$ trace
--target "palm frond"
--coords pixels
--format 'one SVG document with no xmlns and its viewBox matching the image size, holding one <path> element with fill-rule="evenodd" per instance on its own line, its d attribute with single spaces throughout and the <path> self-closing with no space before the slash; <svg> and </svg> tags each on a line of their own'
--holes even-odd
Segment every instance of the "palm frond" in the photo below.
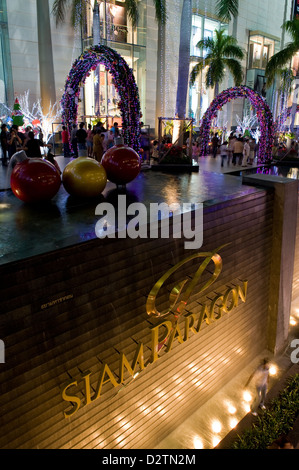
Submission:
<svg viewBox="0 0 299 470">
<path fill-rule="evenodd" d="M 206 86 L 209 87 L 214 87 L 217 83 L 221 83 L 223 80 L 225 75 L 225 71 L 224 62 L 221 58 L 217 58 L 215 59 L 210 61 L 210 63 L 208 71 L 206 77 Z"/>
<path fill-rule="evenodd" d="M 191 71 L 190 76 L 190 84 L 192 85 L 194 84 L 196 79 L 199 74 L 203 69 L 204 67 L 204 63 L 202 59 L 201 60 L 201 61 L 195 65 Z"/>
<path fill-rule="evenodd" d="M 136 0 L 125 0 L 125 4 L 127 11 L 128 15 L 131 20 L 133 27 L 136 27 L 139 19 L 139 14 L 137 2 Z"/>
<path fill-rule="evenodd" d="M 210 51 L 214 49 L 215 45 L 215 43 L 213 39 L 209 38 L 204 38 L 197 43 L 196 47 L 200 49 L 206 49 Z"/>
<path fill-rule="evenodd" d="M 153 1 L 155 8 L 155 12 L 156 20 L 158 24 L 165 25 L 167 20 L 166 0 L 153 0 Z"/>
<path fill-rule="evenodd" d="M 83 25 L 86 19 L 86 8 L 87 4 L 90 4 L 90 0 L 55 0 L 53 4 L 52 11 L 51 11 L 56 21 L 56 27 L 61 23 L 65 22 L 68 10 L 70 9 L 70 20 L 73 27 L 74 27 L 78 24 Z"/>
<path fill-rule="evenodd" d="M 63 23 L 65 19 L 66 11 L 67 8 L 69 3 L 69 0 L 55 0 L 52 7 L 52 13 L 55 18 L 57 26 L 59 23 Z"/>
<path fill-rule="evenodd" d="M 297 45 L 294 43 L 290 43 L 282 50 L 273 55 L 270 59 L 266 67 L 265 75 L 267 78 L 267 88 L 272 84 L 275 77 L 277 73 L 289 63 L 297 51 Z"/>
<path fill-rule="evenodd" d="M 243 72 L 242 67 L 239 61 L 232 58 L 228 58 L 224 60 L 224 62 L 227 67 L 232 75 L 236 86 L 242 85 L 241 84 L 243 80 Z"/>
<path fill-rule="evenodd" d="M 225 46 L 224 45 L 223 51 L 224 55 L 228 57 L 229 58 L 233 58 L 241 60 L 244 58 L 245 54 L 243 50 L 243 49 L 238 46 L 232 44 L 231 46 L 230 44 Z"/>
<path fill-rule="evenodd" d="M 292 36 L 293 42 L 299 44 L 299 20 L 295 18 L 293 20 L 289 20 L 284 23 L 282 27 Z"/>
<path fill-rule="evenodd" d="M 71 23 L 74 28 L 77 24 L 84 25 L 86 20 L 86 4 L 90 2 L 83 0 L 72 0 L 71 15 Z"/>
<path fill-rule="evenodd" d="M 231 21 L 232 17 L 236 17 L 238 15 L 239 1 L 240 0 L 217 0 L 216 7 L 216 13 L 223 21 L 227 21 L 227 22 Z"/>
</svg>

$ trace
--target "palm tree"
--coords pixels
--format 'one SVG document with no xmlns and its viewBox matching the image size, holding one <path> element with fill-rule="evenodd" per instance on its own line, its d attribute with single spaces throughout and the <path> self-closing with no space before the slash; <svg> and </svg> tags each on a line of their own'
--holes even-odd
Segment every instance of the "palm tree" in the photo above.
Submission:
<svg viewBox="0 0 299 470">
<path fill-rule="evenodd" d="M 282 27 L 289 33 L 291 37 L 291 41 L 281 50 L 272 56 L 269 61 L 267 65 L 265 74 L 267 78 L 267 87 L 271 86 L 277 74 L 286 66 L 290 65 L 292 59 L 299 51 L 299 19 L 294 19 L 285 22 Z M 291 130 L 293 133 L 294 127 L 295 117 L 297 110 L 298 82 L 299 84 L 299 68 L 296 71 L 296 88 L 294 93 L 294 97 L 292 105 L 291 120 Z"/>
<path fill-rule="evenodd" d="M 77 19 L 78 11 L 82 25 L 86 18 L 86 10 L 85 6 L 89 4 L 89 5 L 93 4 L 91 0 L 55 0 L 53 4 L 52 12 L 56 20 L 56 24 L 62 23 L 65 21 L 65 17 L 68 10 L 71 9 L 71 23 L 74 27 Z M 133 27 L 136 27 L 138 22 L 139 17 L 138 8 L 138 0 L 125 0 L 124 5 L 131 21 Z M 157 19 L 158 24 L 165 22 L 166 18 L 166 0 L 153 0 L 155 7 L 156 21 Z"/>
<path fill-rule="evenodd" d="M 225 76 L 226 67 L 230 71 L 237 86 L 241 84 L 243 77 L 242 67 L 240 62 L 238 61 L 244 59 L 244 51 L 238 46 L 235 38 L 226 34 L 224 30 L 215 31 L 215 38 L 206 38 L 198 42 L 197 47 L 207 51 L 206 57 L 200 59 L 199 63 L 191 70 L 190 81 L 193 85 L 197 77 L 204 67 L 208 66 L 206 77 L 206 87 L 214 87 L 214 94 L 216 97 L 219 93 L 219 86 Z"/>
</svg>

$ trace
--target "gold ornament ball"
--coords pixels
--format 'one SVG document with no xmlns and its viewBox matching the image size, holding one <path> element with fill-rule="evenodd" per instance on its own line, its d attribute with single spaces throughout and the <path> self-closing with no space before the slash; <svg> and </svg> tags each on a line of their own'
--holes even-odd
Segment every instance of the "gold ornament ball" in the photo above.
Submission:
<svg viewBox="0 0 299 470">
<path fill-rule="evenodd" d="M 78 197 L 87 198 L 95 197 L 101 194 L 105 188 L 107 183 L 107 175 L 105 170 L 101 164 L 92 158 L 86 157 L 79 157 L 79 158 L 72 160 L 65 168 L 62 175 L 62 181 L 65 189 L 70 195 Z"/>
</svg>

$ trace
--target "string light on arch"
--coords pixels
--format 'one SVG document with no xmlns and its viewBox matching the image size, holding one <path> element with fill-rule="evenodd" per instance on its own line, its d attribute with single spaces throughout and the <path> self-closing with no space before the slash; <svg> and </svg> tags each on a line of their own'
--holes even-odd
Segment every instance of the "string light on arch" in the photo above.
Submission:
<svg viewBox="0 0 299 470">
<path fill-rule="evenodd" d="M 77 123 L 80 88 L 92 70 L 95 70 L 99 64 L 103 64 L 106 70 L 110 72 L 115 82 L 116 88 L 120 97 L 120 101 L 119 105 L 122 119 L 122 128 L 124 143 L 138 152 L 140 148 L 140 123 L 141 113 L 138 88 L 134 78 L 133 71 L 122 57 L 115 50 L 103 45 L 95 45 L 84 51 L 73 64 L 66 81 L 64 93 L 61 100 L 62 112 L 62 122 L 68 129 L 71 134 L 72 124 Z"/>
<path fill-rule="evenodd" d="M 240 86 L 238 87 L 230 88 L 220 93 L 212 102 L 203 117 L 200 129 L 200 135 L 202 144 L 201 149 L 201 155 L 206 156 L 209 142 L 209 137 L 212 121 L 217 115 L 224 105 L 232 100 L 239 98 L 247 98 L 255 109 L 260 125 L 260 132 L 261 132 L 259 144 L 258 159 L 259 163 L 265 163 L 272 160 L 272 148 L 274 141 L 274 124 L 271 110 L 265 100 L 257 93 L 252 89 L 246 86 Z"/>
</svg>

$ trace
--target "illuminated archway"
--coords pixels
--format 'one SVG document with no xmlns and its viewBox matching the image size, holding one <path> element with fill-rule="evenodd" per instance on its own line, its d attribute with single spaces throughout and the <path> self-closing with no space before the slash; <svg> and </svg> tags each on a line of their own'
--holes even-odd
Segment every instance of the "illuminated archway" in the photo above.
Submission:
<svg viewBox="0 0 299 470">
<path fill-rule="evenodd" d="M 251 104 L 255 109 L 260 124 L 261 134 L 259 143 L 258 160 L 261 164 L 270 161 L 272 158 L 272 148 L 274 140 L 274 127 L 272 113 L 269 107 L 261 95 L 260 95 L 250 88 L 246 86 L 241 86 L 225 90 L 218 95 L 212 102 L 205 114 L 204 114 L 200 128 L 200 135 L 202 144 L 201 151 L 202 156 L 207 155 L 207 150 L 209 141 L 209 137 L 212 120 L 216 117 L 219 110 L 221 110 L 224 105 L 232 100 L 240 98 L 245 98 L 249 100 Z"/>
<path fill-rule="evenodd" d="M 91 70 L 95 70 L 99 64 L 103 64 L 105 68 L 112 76 L 114 80 L 116 88 L 120 97 L 120 101 L 119 106 L 122 119 L 122 131 L 125 145 L 126 144 L 138 152 L 140 148 L 140 119 L 141 115 L 138 89 L 134 78 L 133 71 L 129 67 L 125 60 L 114 50 L 104 45 L 96 45 L 83 52 L 79 58 L 74 62 L 67 78 L 65 85 L 65 90 L 61 100 L 62 110 L 62 122 L 71 134 L 72 125 L 77 122 L 80 87 L 85 81 Z"/>
<path fill-rule="evenodd" d="M 283 127 L 287 120 L 291 117 L 293 108 L 292 109 L 292 106 L 283 110 L 281 114 L 277 117 L 275 122 L 274 124 L 274 128 L 275 132 L 283 132 Z M 297 114 L 299 111 L 299 106 L 297 106 L 296 111 Z"/>
</svg>

